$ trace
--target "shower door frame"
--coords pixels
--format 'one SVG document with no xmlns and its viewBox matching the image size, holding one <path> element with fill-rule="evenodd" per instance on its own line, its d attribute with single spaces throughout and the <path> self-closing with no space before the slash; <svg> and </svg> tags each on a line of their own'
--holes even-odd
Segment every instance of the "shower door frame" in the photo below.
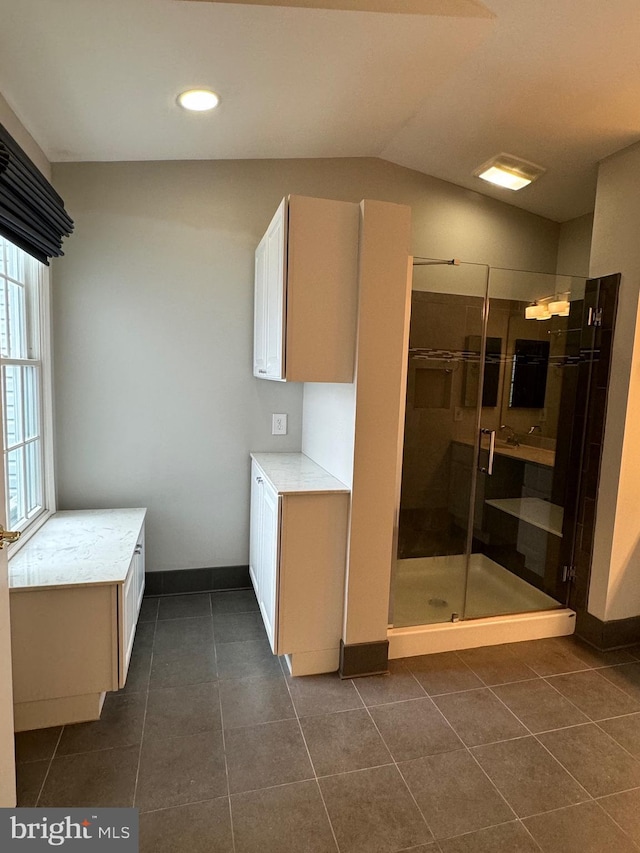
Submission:
<svg viewBox="0 0 640 853">
<path fill-rule="evenodd" d="M 470 473 L 468 515 L 464 555 L 465 561 L 463 603 L 461 613 L 452 613 L 450 621 L 422 623 L 428 627 L 481 621 L 488 619 L 505 618 L 501 616 L 467 617 L 470 563 L 473 552 L 474 526 L 476 519 L 476 499 L 478 487 L 478 474 L 483 473 L 490 475 L 491 460 L 486 467 L 480 467 L 483 434 L 493 432 L 483 429 L 483 408 L 482 403 L 484 388 L 489 316 L 491 308 L 491 265 L 415 256 L 409 259 L 413 267 L 425 265 L 460 265 L 482 267 L 485 271 L 485 280 L 482 313 L 479 363 L 477 386 L 478 403 L 476 407 L 473 452 Z M 394 559 L 391 574 L 391 586 L 389 600 L 389 628 L 393 630 L 404 630 L 419 626 L 407 626 L 398 629 L 394 628 L 395 587 L 398 556 L 404 437 L 404 428 L 399 449 L 396 512 L 393 549 Z M 525 617 L 547 613 L 569 613 L 575 617 L 575 612 L 568 609 L 571 592 L 571 573 L 562 574 L 560 566 L 554 594 L 558 606 L 528 611 L 515 611 L 506 617 Z M 404 399 L 405 407 L 401 413 L 402 422 L 405 423 L 408 380 L 408 334 L 404 379 L 405 388 Z M 559 633 L 572 633 L 573 629 L 567 631 L 563 630 Z M 530 273 L 530 271 L 512 270 L 516 272 Z M 570 535 L 575 538 L 575 528 Z M 551 275 L 546 272 L 539 275 Z M 490 461 L 494 455 L 490 452 Z"/>
<path fill-rule="evenodd" d="M 448 625 L 467 621 L 464 616 L 467 600 L 469 570 L 472 551 L 474 523 L 475 517 L 474 510 L 481 446 L 482 397 L 484 388 L 484 365 L 486 357 L 486 347 L 489 310 L 489 286 L 491 269 L 490 265 L 470 262 L 464 262 L 457 259 L 440 259 L 415 256 L 409 256 L 409 263 L 414 268 L 418 266 L 458 266 L 462 265 L 483 268 L 485 272 L 484 294 L 473 298 L 483 299 L 482 312 L 478 378 L 473 450 L 470 472 L 469 498 L 464 556 L 465 560 L 462 615 L 453 613 L 450 621 L 432 624 Z M 405 349 L 403 381 L 404 385 L 403 404 L 400 416 L 403 427 L 398 449 L 396 514 L 393 535 L 393 553 L 394 557 L 391 572 L 389 603 L 389 630 L 394 629 L 393 621 L 395 605 L 395 593 L 399 540 L 404 438 L 408 381 L 409 330 L 411 319 L 409 315 Z"/>
</svg>

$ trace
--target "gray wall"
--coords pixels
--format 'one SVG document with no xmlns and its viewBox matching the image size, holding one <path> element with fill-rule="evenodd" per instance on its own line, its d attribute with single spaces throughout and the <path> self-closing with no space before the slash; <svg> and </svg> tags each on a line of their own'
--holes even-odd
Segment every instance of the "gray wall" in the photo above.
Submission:
<svg viewBox="0 0 640 853">
<path fill-rule="evenodd" d="M 637 508 L 640 477 L 640 327 L 640 197 L 637 191 L 640 180 L 640 144 L 636 144 L 600 162 L 595 207 L 590 273 L 594 277 L 620 272 L 621 278 L 607 400 L 606 422 L 596 515 L 588 611 L 603 621 L 640 617 L 640 515 Z"/>
<path fill-rule="evenodd" d="M 594 218 L 592 213 L 564 222 L 560 227 L 560 233 L 558 249 L 557 274 L 579 276 L 588 278 L 592 236 Z"/>
<path fill-rule="evenodd" d="M 13 137 L 47 179 L 51 180 L 51 166 L 47 158 L 42 150 L 31 135 L 26 129 L 1 93 L 0 94 L 0 122 Z"/>
<path fill-rule="evenodd" d="M 413 253 L 437 257 L 453 257 L 500 266 L 555 272 L 560 225 L 425 175 L 375 159 L 64 164 L 54 165 L 54 182 L 76 222 L 76 232 L 66 245 L 66 257 L 54 263 L 53 292 L 58 498 L 60 508 L 148 506 L 148 570 L 244 564 L 248 559 L 249 450 L 299 450 L 301 438 L 302 386 L 254 380 L 251 371 L 254 249 L 281 198 L 289 192 L 358 202 L 365 197 L 407 204 L 413 208 Z M 288 412 L 290 433 L 285 437 L 270 436 L 270 413 Z"/>
</svg>

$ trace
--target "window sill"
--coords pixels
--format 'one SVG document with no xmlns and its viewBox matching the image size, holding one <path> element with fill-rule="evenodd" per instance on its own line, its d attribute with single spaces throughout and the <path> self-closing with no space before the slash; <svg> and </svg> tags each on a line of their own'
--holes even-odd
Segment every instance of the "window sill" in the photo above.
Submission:
<svg viewBox="0 0 640 853">
<path fill-rule="evenodd" d="M 18 541 L 7 548 L 7 557 L 9 562 L 21 549 L 42 527 L 54 513 L 55 509 L 46 509 L 37 518 L 33 520 L 27 529 L 23 531 Z"/>
</svg>

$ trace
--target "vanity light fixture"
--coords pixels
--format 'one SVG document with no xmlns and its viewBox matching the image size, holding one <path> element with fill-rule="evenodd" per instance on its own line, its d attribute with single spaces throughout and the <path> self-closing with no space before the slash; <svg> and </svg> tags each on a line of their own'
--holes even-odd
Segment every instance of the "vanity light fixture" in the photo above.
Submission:
<svg viewBox="0 0 640 853">
<path fill-rule="evenodd" d="M 570 303 L 567 298 L 562 300 L 554 301 L 549 303 L 548 307 L 551 314 L 559 316 L 569 316 L 570 310 Z"/>
<path fill-rule="evenodd" d="M 552 297 L 545 297 L 532 303 L 525 307 L 525 319 L 547 320 L 554 316 L 560 316 L 564 317 L 569 316 L 570 310 L 569 291 L 560 295 L 565 298 L 559 298 L 559 294 L 556 294 Z"/>
<path fill-rule="evenodd" d="M 546 319 L 549 315 L 547 307 L 536 302 L 533 303 L 533 304 L 525 308 L 525 319 Z"/>
<path fill-rule="evenodd" d="M 542 175 L 546 170 L 542 167 L 508 154 L 503 153 L 486 162 L 472 174 L 477 177 L 501 187 L 515 191 L 523 188 Z"/>
<path fill-rule="evenodd" d="M 192 111 L 202 112 L 211 110 L 218 106 L 220 98 L 216 93 L 211 90 L 205 89 L 191 89 L 181 93 L 177 99 L 178 104 L 187 110 Z"/>
</svg>

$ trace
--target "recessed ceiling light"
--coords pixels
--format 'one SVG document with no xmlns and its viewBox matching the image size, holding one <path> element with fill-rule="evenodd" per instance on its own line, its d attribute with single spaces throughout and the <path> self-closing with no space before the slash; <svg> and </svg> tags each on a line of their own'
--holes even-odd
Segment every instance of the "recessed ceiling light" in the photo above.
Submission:
<svg viewBox="0 0 640 853">
<path fill-rule="evenodd" d="M 545 172 L 545 168 L 507 154 L 501 154 L 487 162 L 474 172 L 475 176 L 494 184 L 515 191 L 527 186 Z"/>
<path fill-rule="evenodd" d="M 218 106 L 220 99 L 216 93 L 207 89 L 192 89 L 181 93 L 177 99 L 178 103 L 184 108 L 188 110 L 201 112 L 211 110 Z"/>
</svg>

